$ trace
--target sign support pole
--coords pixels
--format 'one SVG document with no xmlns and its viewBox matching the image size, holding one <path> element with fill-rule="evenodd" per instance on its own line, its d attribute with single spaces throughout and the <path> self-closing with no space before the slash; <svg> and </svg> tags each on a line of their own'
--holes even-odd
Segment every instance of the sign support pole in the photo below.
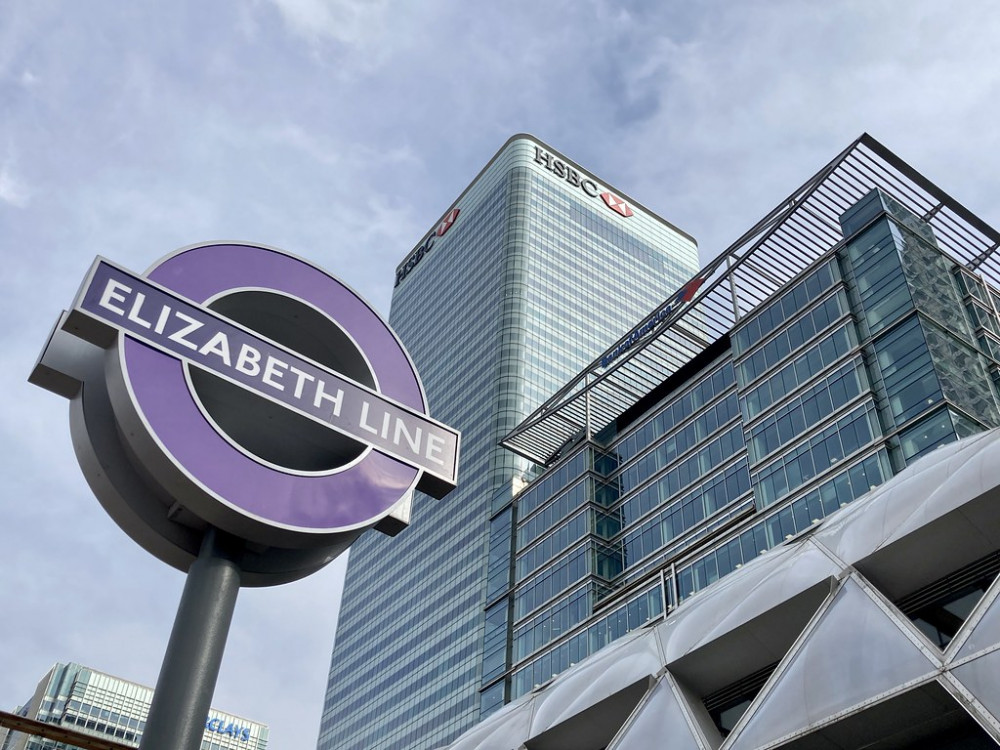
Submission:
<svg viewBox="0 0 1000 750">
<path fill-rule="evenodd" d="M 141 739 L 140 750 L 199 750 L 206 730 L 250 742 L 249 728 L 207 721 L 240 586 L 272 586 L 299 579 L 325 566 L 368 528 L 393 535 L 408 524 L 414 489 L 441 498 L 457 483 L 460 432 L 430 418 L 418 373 L 398 337 L 374 309 L 343 283 L 308 262 L 267 246 L 211 243 L 189 246 L 162 259 L 141 276 L 102 258 L 95 259 L 69 312 L 64 310 L 28 380 L 71 401 L 70 423 L 79 462 L 91 488 L 120 527 L 146 550 L 187 575 Z M 458 213 L 455 208 L 437 232 L 442 235 Z M 207 301 L 225 301 L 220 312 Z"/>
<path fill-rule="evenodd" d="M 140 746 L 140 750 L 199 750 L 219 671 L 240 585 L 239 548 L 236 542 L 210 526 L 203 538 L 199 555 L 189 570 L 157 682 Z"/>
</svg>

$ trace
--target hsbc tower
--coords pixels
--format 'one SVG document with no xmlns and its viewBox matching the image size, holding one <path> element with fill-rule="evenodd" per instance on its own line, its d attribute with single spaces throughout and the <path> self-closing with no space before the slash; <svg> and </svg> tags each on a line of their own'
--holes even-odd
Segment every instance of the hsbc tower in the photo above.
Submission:
<svg viewBox="0 0 1000 750">
<path fill-rule="evenodd" d="M 352 548 L 319 734 L 318 750 L 427 750 L 440 747 L 510 700 L 510 646 L 514 624 L 510 595 L 515 517 L 511 499 L 534 475 L 533 465 L 500 447 L 498 442 L 569 379 L 698 271 L 697 245 L 692 238 L 532 136 L 513 136 L 401 261 L 396 270 L 390 321 L 421 374 L 432 414 L 463 432 L 458 488 L 441 501 L 417 494 L 409 527 L 390 540 L 383 534 L 368 531 Z"/>
</svg>

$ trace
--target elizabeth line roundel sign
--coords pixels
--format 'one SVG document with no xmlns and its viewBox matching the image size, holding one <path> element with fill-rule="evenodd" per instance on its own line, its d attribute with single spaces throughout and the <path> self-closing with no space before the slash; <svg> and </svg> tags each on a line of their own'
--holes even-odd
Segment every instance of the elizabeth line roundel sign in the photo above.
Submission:
<svg viewBox="0 0 1000 750">
<path fill-rule="evenodd" d="M 207 524 L 249 541 L 251 576 L 256 567 L 260 584 L 290 580 L 325 564 L 363 531 L 374 526 L 391 534 L 406 526 L 414 488 L 441 498 L 457 480 L 459 433 L 429 417 L 418 374 L 396 335 L 373 309 L 339 280 L 297 257 L 263 246 L 220 243 L 192 246 L 160 260 L 142 276 L 100 257 L 94 262 L 70 311 L 63 314 L 29 380 L 72 399 L 71 426 L 78 457 L 90 484 L 106 509 L 136 541 L 175 566 L 185 568 L 196 553 L 200 532 Z"/>
</svg>

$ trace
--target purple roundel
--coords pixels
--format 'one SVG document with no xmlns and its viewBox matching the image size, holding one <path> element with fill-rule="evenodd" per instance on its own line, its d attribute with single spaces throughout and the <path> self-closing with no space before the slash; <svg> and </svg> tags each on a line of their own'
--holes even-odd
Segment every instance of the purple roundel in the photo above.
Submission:
<svg viewBox="0 0 1000 750">
<path fill-rule="evenodd" d="M 218 501 L 250 518 L 293 531 L 327 533 L 368 526 L 384 515 L 414 486 L 419 470 L 375 450 L 367 450 L 341 468 L 312 472 L 295 471 L 258 459 L 229 440 L 206 415 L 192 391 L 184 364 L 178 359 L 126 335 L 122 361 L 135 406 L 162 450 L 185 475 Z M 235 244 L 217 244 L 192 247 L 161 260 L 145 274 L 149 279 L 201 305 L 241 290 L 271 291 L 305 303 L 331 319 L 360 347 L 380 394 L 424 414 L 427 410 L 422 389 L 411 361 L 390 327 L 360 297 L 336 279 L 311 264 L 270 248 Z"/>
</svg>

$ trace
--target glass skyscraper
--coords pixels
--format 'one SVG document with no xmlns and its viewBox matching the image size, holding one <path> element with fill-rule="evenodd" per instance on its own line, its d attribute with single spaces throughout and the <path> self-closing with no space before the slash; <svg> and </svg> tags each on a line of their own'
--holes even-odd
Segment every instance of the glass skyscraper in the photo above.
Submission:
<svg viewBox="0 0 1000 750">
<path fill-rule="evenodd" d="M 697 250 L 691 238 L 531 136 L 512 137 L 397 269 L 390 320 L 420 371 L 433 417 L 463 431 L 459 487 L 441 502 L 417 496 L 410 527 L 393 539 L 369 532 L 352 548 L 318 743 L 320 750 L 377 750 L 439 747 L 509 699 L 509 681 L 496 680 L 510 668 L 507 632 L 515 605 L 509 594 L 514 568 L 512 498 L 532 476 L 533 464 L 500 448 L 499 441 L 555 390 L 698 269 Z"/>
<path fill-rule="evenodd" d="M 874 140 L 863 135 L 507 435 L 503 445 L 547 468 L 493 516 L 514 518 L 512 585 L 486 601 L 488 629 L 512 601 L 508 622 L 495 621 L 511 652 L 510 666 L 487 674 L 486 696 L 500 685 L 515 702 L 451 745 L 449 750 L 570 747 L 580 750 L 645 750 L 650 747 L 996 747 L 999 725 L 1000 551 L 995 464 L 1000 431 L 969 437 L 1000 426 L 1000 235 Z"/>
</svg>

